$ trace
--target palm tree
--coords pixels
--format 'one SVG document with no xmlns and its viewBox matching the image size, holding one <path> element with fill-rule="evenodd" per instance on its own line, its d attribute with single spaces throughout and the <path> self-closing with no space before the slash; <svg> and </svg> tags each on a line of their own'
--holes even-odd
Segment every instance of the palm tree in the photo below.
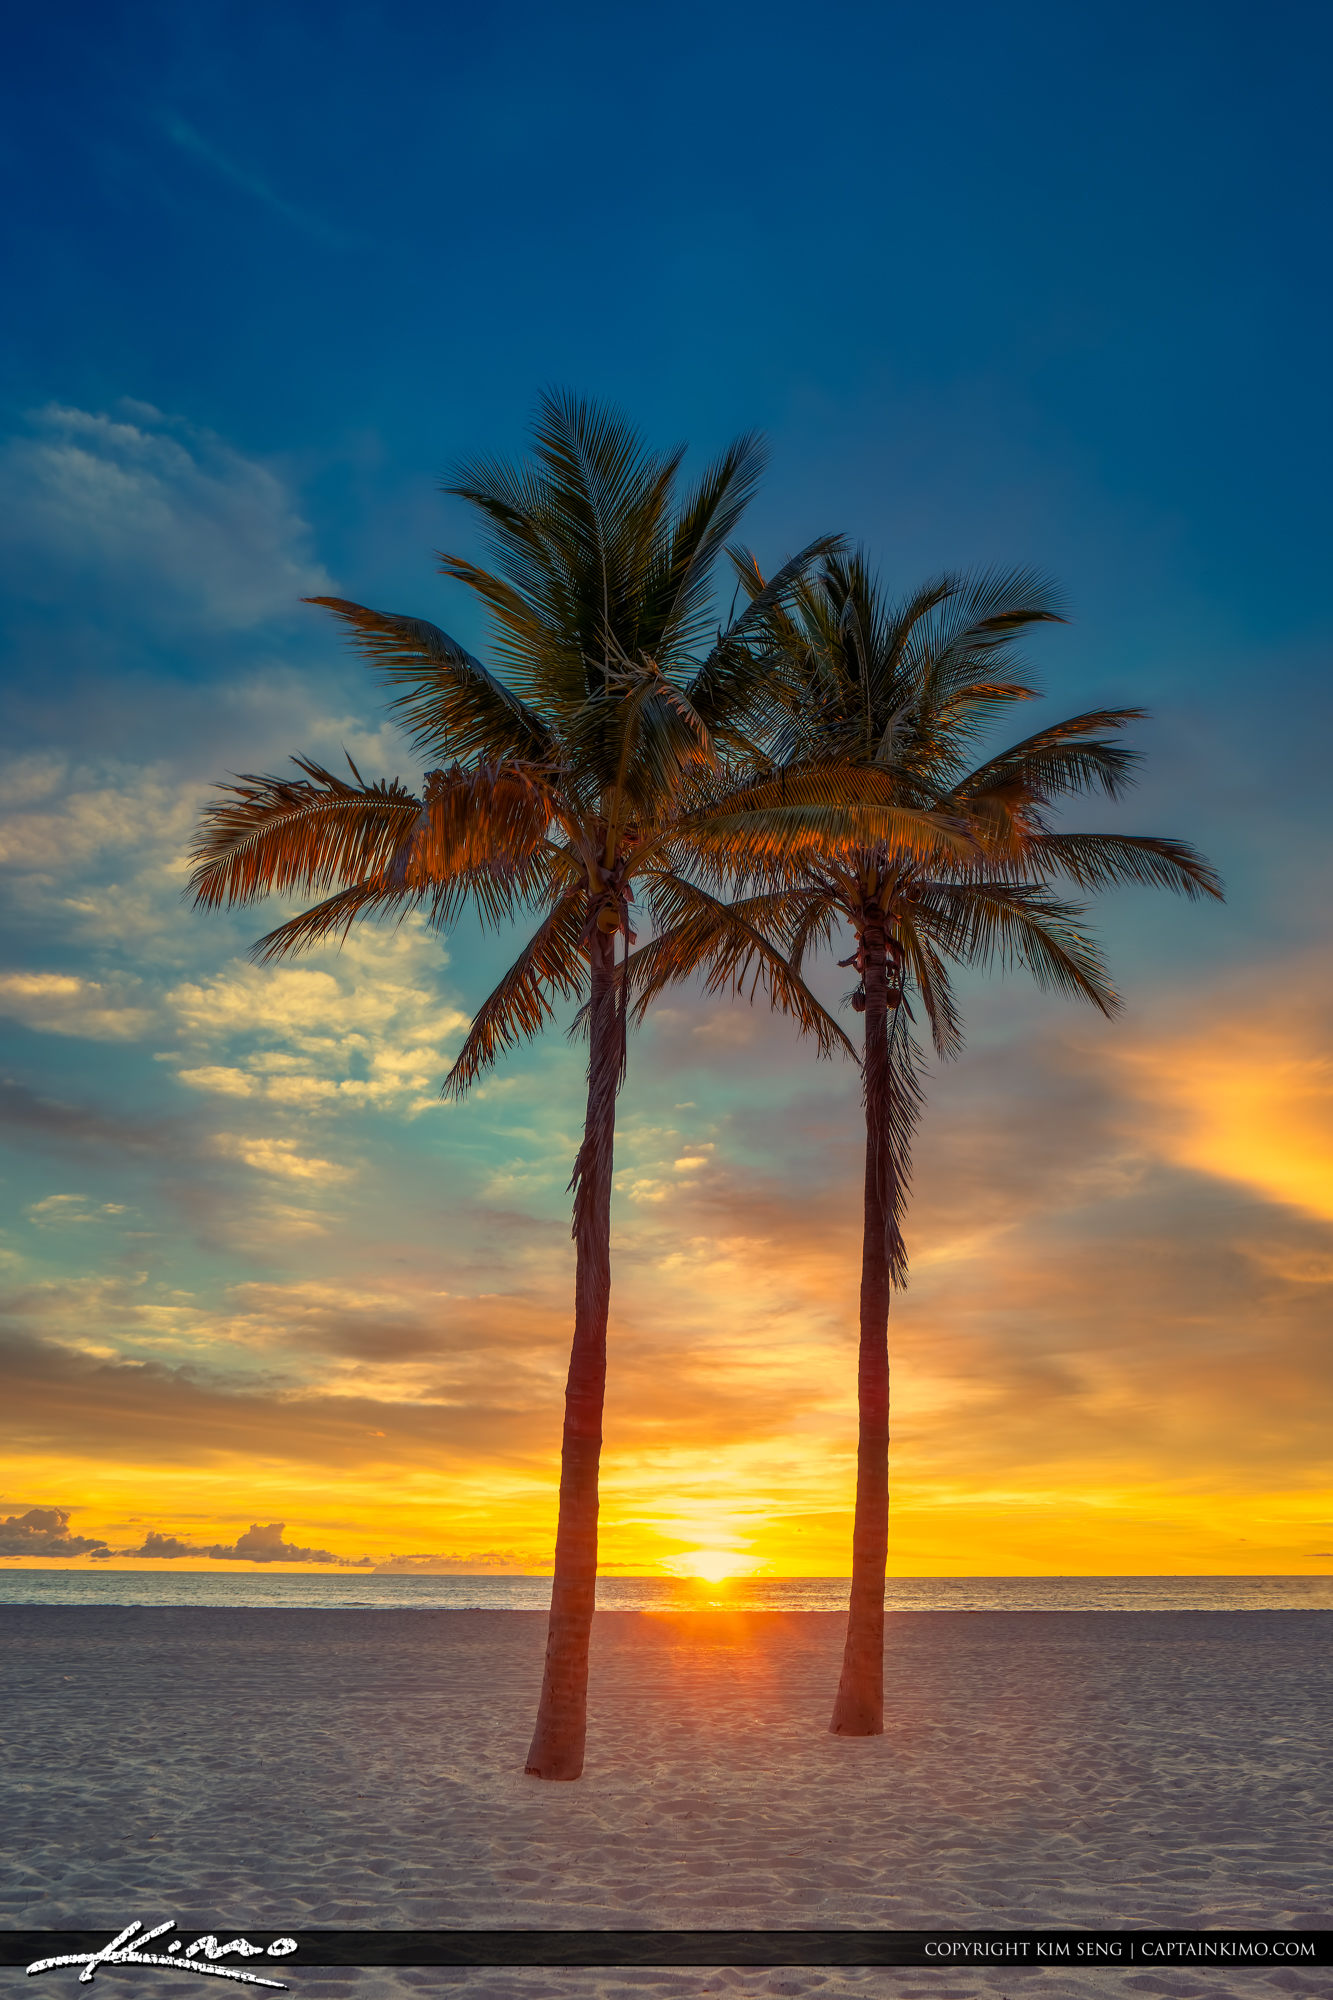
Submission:
<svg viewBox="0 0 1333 2000">
<path fill-rule="evenodd" d="M 758 867 L 732 870 L 735 887 L 754 891 L 731 905 L 749 932 L 781 944 L 797 977 L 808 954 L 851 929 L 859 984 L 849 999 L 864 1018 L 863 1090 L 866 1132 L 858 1387 L 858 1466 L 849 1616 L 842 1671 L 830 1729 L 844 1735 L 882 1734 L 884 1594 L 888 1543 L 889 1370 L 887 1332 L 891 1292 L 907 1280 L 902 1224 L 910 1178 L 910 1144 L 921 1103 L 920 1053 L 910 1026 L 915 996 L 942 1058 L 957 1055 L 963 1038 L 949 964 L 1018 964 L 1045 986 L 1114 1014 L 1119 1003 L 1099 953 L 1083 926 L 1083 908 L 1052 893 L 1050 882 L 1062 876 L 1086 891 L 1129 881 L 1195 896 L 1222 893 L 1214 871 L 1185 844 L 1162 838 L 1059 831 L 1051 819 L 1058 800 L 1081 792 L 1121 796 L 1136 759 L 1112 734 L 1143 715 L 1138 709 L 1098 710 L 1062 720 L 974 766 L 977 738 L 999 710 L 1037 694 L 1014 654 L 1019 633 L 1059 617 L 1050 586 L 1031 573 L 943 575 L 898 604 L 888 601 L 861 555 L 835 554 L 764 615 L 772 639 L 789 663 L 791 710 L 770 783 L 835 764 L 877 775 L 899 802 L 964 828 L 974 844 L 969 854 L 915 854 L 877 837 L 837 852 L 769 853 Z M 668 983 L 698 969 L 743 981 L 752 963 L 743 936 L 725 935 L 706 913 L 687 907 L 627 968 L 638 1010 Z M 740 581 L 754 604 L 768 588 L 755 568 L 741 562 Z"/>
<path fill-rule="evenodd" d="M 541 920 L 476 1016 L 443 1088 L 458 1096 L 506 1050 L 541 1031 L 561 1001 L 580 1000 L 589 1046 L 586 1120 L 574 1167 L 575 1325 L 567 1385 L 551 1612 L 543 1685 L 527 1771 L 540 1778 L 577 1779 L 584 1757 L 588 1647 L 596 1584 L 598 1491 L 610 1284 L 610 1207 L 616 1097 L 626 1069 L 627 993 L 616 963 L 629 952 L 635 899 L 662 923 L 686 900 L 709 909 L 719 950 L 756 967 L 774 1005 L 789 1009 L 825 1052 L 850 1043 L 770 940 L 690 877 L 761 866 L 766 854 L 836 852 L 870 837 L 924 858 L 964 846 L 952 827 L 899 801 L 888 782 L 827 759 L 818 771 L 750 782 L 747 771 L 786 713 L 768 622 L 814 560 L 838 545 L 825 537 L 751 592 L 740 614 L 706 644 L 713 567 L 754 489 L 764 457 L 755 437 L 740 438 L 682 494 L 679 451 L 654 454 L 614 412 L 551 393 L 540 402 L 531 457 L 514 465 L 485 460 L 463 467 L 451 490 L 481 514 L 493 568 L 446 554 L 442 571 L 474 592 L 492 617 L 495 667 L 488 667 L 432 623 L 321 597 L 391 688 L 395 713 L 432 767 L 419 786 L 343 778 L 302 757 L 298 777 L 243 777 L 205 814 L 196 850 L 195 901 L 204 906 L 323 891 L 319 901 L 261 938 L 254 954 L 266 962 L 345 935 L 355 922 L 420 912 L 433 927 L 448 927 L 468 900 L 490 926 L 538 912 Z"/>
</svg>

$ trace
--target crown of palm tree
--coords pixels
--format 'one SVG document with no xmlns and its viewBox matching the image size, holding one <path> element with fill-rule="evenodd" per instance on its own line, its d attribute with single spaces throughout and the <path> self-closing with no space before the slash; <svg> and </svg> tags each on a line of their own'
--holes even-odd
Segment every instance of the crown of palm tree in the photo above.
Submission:
<svg viewBox="0 0 1333 2000">
<path fill-rule="evenodd" d="M 450 489 L 481 514 L 494 568 L 443 554 L 443 573 L 465 584 L 489 607 L 496 639 L 492 669 L 431 622 L 322 597 L 393 693 L 392 710 L 431 766 L 420 786 L 342 778 L 309 759 L 295 758 L 300 777 L 242 776 L 202 818 L 192 889 L 201 906 L 328 892 L 257 943 L 258 958 L 279 958 L 343 936 L 354 922 L 422 912 L 433 927 L 450 925 L 467 902 L 492 926 L 540 912 L 537 929 L 477 1014 L 444 1088 L 460 1093 L 509 1046 L 538 1032 L 561 1001 L 585 992 L 589 927 L 630 938 L 630 902 L 642 900 L 660 925 L 692 894 L 710 904 L 717 928 L 826 1053 L 847 1039 L 770 939 L 707 887 L 785 856 L 839 853 L 872 838 L 925 858 L 967 846 L 951 819 L 903 799 L 893 784 L 834 755 L 774 779 L 748 775 L 758 757 L 767 765 L 791 711 L 786 668 L 774 647 L 774 621 L 812 563 L 837 549 L 837 538 L 823 537 L 763 581 L 746 551 L 732 548 L 733 563 L 753 581 L 740 614 L 708 636 L 712 571 L 753 491 L 765 457 L 757 438 L 741 437 L 682 494 L 679 452 L 651 453 L 623 420 L 588 402 L 551 392 L 541 400 L 531 457 L 517 466 L 483 460 L 464 467 Z"/>
<path fill-rule="evenodd" d="M 1041 692 L 1016 650 L 1028 628 L 1063 619 L 1053 587 L 1031 570 L 942 575 L 896 603 L 886 596 L 861 552 L 834 551 L 764 610 L 768 642 L 786 663 L 785 715 L 770 737 L 770 791 L 827 774 L 850 799 L 858 771 L 881 803 L 890 798 L 967 833 L 967 847 L 923 852 L 877 834 L 843 837 L 825 847 L 777 845 L 747 861 L 736 855 L 704 857 L 714 895 L 706 906 L 694 881 L 674 889 L 658 934 L 626 969 L 635 1011 L 641 1013 L 667 984 L 701 971 L 711 988 L 757 979 L 758 955 L 718 912 L 729 881 L 732 917 L 779 947 L 798 977 L 810 952 L 830 946 L 847 923 L 859 932 L 871 916 L 882 919 L 893 968 L 888 1141 L 893 1157 L 890 1255 L 896 1282 L 905 1282 L 907 1260 L 900 1228 L 910 1183 L 910 1142 L 921 1100 L 920 1054 L 912 1032 L 910 991 L 918 997 L 938 1053 L 955 1056 L 963 1042 L 950 965 L 1020 965 L 1042 986 L 1115 1013 L 1120 1002 L 1085 922 L 1086 908 L 1051 889 L 1061 875 L 1083 890 L 1129 882 L 1170 888 L 1191 897 L 1221 894 L 1215 871 L 1185 843 L 1154 837 L 1064 832 L 1054 821 L 1061 800 L 1084 792 L 1119 798 L 1132 780 L 1137 755 L 1114 735 L 1145 713 L 1135 708 L 1094 710 L 1062 720 L 975 764 L 979 739 L 1002 711 Z M 750 559 L 734 565 L 751 605 L 768 587 Z"/>
</svg>

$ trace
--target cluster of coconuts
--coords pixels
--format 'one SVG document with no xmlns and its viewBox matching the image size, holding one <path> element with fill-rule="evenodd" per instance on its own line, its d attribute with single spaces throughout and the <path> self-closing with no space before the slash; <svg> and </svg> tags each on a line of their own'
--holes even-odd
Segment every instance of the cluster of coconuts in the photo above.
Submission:
<svg viewBox="0 0 1333 2000">
<path fill-rule="evenodd" d="M 903 996 L 901 984 L 890 982 L 885 995 L 889 1009 L 895 1009 L 901 1004 Z M 860 985 L 851 995 L 851 1007 L 858 1013 L 865 1013 L 867 998 L 864 985 Z"/>
</svg>

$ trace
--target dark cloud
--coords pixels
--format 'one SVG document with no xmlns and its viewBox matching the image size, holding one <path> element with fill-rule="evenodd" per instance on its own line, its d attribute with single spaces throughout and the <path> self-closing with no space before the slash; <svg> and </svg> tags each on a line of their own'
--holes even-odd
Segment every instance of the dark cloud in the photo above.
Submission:
<svg viewBox="0 0 1333 2000">
<path fill-rule="evenodd" d="M 146 1535 L 143 1544 L 136 1548 L 120 1549 L 115 1552 L 120 1556 L 163 1559 L 172 1559 L 184 1557 L 202 1557 L 210 1552 L 204 1548 L 189 1544 L 171 1535 L 165 1535 L 151 1529 Z"/>
<path fill-rule="evenodd" d="M 402 1285 L 399 1290 L 365 1297 L 340 1297 L 335 1286 L 294 1286 L 251 1282 L 231 1287 L 229 1297 L 258 1325 L 272 1330 L 268 1338 L 285 1348 L 361 1362 L 449 1360 L 475 1352 L 505 1352 L 512 1367 L 523 1353 L 560 1349 L 568 1340 L 568 1307 L 562 1301 L 511 1285 L 502 1293 L 471 1297 Z"/>
<path fill-rule="evenodd" d="M 110 1112 L 94 1104 L 72 1104 L 46 1097 L 11 1079 L 0 1079 L 0 1124 L 58 1148 L 83 1154 L 90 1148 L 164 1157 L 194 1150 L 178 1121 L 141 1119 Z"/>
<path fill-rule="evenodd" d="M 480 1572 L 517 1574 L 526 1573 L 521 1558 L 513 1551 L 492 1551 L 473 1554 L 423 1554 L 391 1557 L 374 1565 L 376 1574 L 474 1574 Z"/>
<path fill-rule="evenodd" d="M 0 1521 L 0 1556 L 7 1558 L 21 1557 L 66 1558 L 87 1555 L 108 1555 L 110 1551 L 104 1541 L 70 1534 L 68 1526 L 71 1510 L 67 1508 L 46 1508 L 34 1507 L 19 1515 L 11 1515 Z"/>
<path fill-rule="evenodd" d="M 255 1562 L 315 1563 L 358 1568 L 374 1567 L 370 1558 L 350 1559 L 339 1557 L 328 1551 L 305 1548 L 284 1541 L 285 1523 L 275 1522 L 266 1526 L 256 1523 L 238 1537 L 234 1544 L 205 1546 L 188 1544 L 175 1536 L 149 1530 L 140 1547 L 117 1550 L 116 1554 L 127 1557 L 158 1559 L 201 1558 L 220 1560 L 244 1560 Z"/>
</svg>

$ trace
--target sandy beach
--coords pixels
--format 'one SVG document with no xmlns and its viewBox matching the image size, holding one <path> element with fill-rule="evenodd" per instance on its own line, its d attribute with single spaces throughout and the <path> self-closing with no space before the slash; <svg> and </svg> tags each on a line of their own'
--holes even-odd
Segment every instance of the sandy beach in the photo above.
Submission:
<svg viewBox="0 0 1333 2000">
<path fill-rule="evenodd" d="M 836 1614 L 599 1614 L 595 1633 L 588 1770 L 579 1785 L 538 1785 L 521 1774 L 545 1636 L 540 1613 L 14 1608 L 0 1614 L 5 1715 L 3 1923 L 9 1928 L 103 1926 L 173 1917 L 184 1927 L 317 1927 L 1330 1926 L 1333 1846 L 1328 1775 L 1333 1722 L 1333 1616 L 1323 1613 L 908 1613 L 889 1621 L 889 1733 L 855 1743 L 825 1733 L 843 1623 Z M 1257 1967 L 1228 1972 L 1117 1970 L 291 1971 L 296 1996 L 424 1992 L 608 2000 L 647 1995 L 875 1995 L 942 2000 L 1009 1993 L 1286 1996 L 1329 1991 L 1328 1971 Z M 176 1991 L 181 1980 L 162 1972 L 150 1990 Z"/>
</svg>

